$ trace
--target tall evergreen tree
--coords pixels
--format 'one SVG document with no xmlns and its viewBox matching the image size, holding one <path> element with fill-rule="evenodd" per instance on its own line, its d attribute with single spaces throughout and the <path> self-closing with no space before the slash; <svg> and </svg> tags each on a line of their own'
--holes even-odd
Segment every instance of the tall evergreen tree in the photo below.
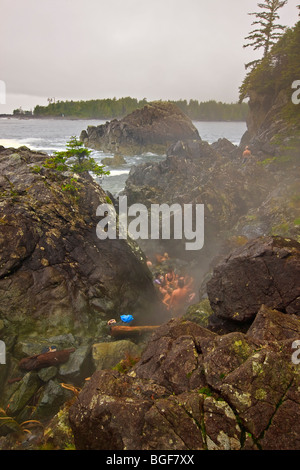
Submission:
<svg viewBox="0 0 300 470">
<path fill-rule="evenodd" d="M 267 55 L 270 49 L 282 35 L 285 29 L 285 26 L 278 24 L 277 21 L 279 17 L 278 11 L 286 4 L 288 0 L 264 0 L 264 3 L 258 3 L 258 6 L 262 11 L 250 13 L 248 14 L 255 16 L 256 20 L 252 24 L 252 26 L 256 25 L 255 29 L 249 33 L 250 34 L 244 38 L 249 42 L 243 46 L 244 48 L 249 47 L 253 47 L 254 50 L 263 49 L 263 59 Z M 246 68 L 256 66 L 261 60 L 255 60 L 245 65 Z"/>
</svg>

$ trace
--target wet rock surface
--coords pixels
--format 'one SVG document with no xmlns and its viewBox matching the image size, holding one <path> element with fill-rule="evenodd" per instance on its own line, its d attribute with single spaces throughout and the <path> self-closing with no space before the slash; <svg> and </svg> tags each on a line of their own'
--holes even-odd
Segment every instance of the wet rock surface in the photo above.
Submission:
<svg viewBox="0 0 300 470">
<path fill-rule="evenodd" d="M 300 305 L 299 301 L 300 293 L 299 281 L 300 277 L 300 244 L 294 240 L 280 237 L 262 237 L 249 242 L 230 254 L 227 258 L 214 268 L 212 277 L 207 284 L 207 291 L 210 303 L 214 313 L 212 320 L 218 318 L 246 324 L 252 321 L 262 304 L 290 314 L 300 314 Z"/>
<path fill-rule="evenodd" d="M 7 149 L 0 152 L 1 240 L 0 291 L 0 317 L 6 324 L 6 329 L 15 323 L 18 327 L 18 334 L 22 334 L 22 326 L 29 331 L 33 324 L 36 332 L 38 327 L 44 337 L 46 329 L 50 335 L 51 326 L 55 335 L 66 332 L 71 333 L 100 324 L 112 314 L 121 314 L 127 309 L 131 310 L 142 309 L 145 315 L 145 303 L 139 301 L 140 292 L 147 292 L 152 303 L 155 295 L 150 274 L 148 270 L 142 253 L 134 241 L 120 240 L 98 240 L 96 233 L 96 226 L 100 219 L 96 215 L 97 206 L 108 201 L 106 194 L 89 176 L 81 176 L 52 171 L 42 167 L 46 156 L 25 150 L 17 150 Z"/>
<path fill-rule="evenodd" d="M 110 371 L 97 371 L 80 394 L 76 402 L 70 409 L 70 419 L 76 445 L 79 449 L 142 450 L 188 450 L 291 449 L 298 449 L 299 435 L 293 419 L 300 414 L 299 369 L 291 360 L 293 338 L 298 338 L 300 333 L 300 318 L 265 308 L 257 316 L 249 334 L 235 332 L 224 335 L 218 335 L 193 323 L 180 320 L 172 320 L 158 329 L 153 335 L 141 359 L 131 371 L 125 375 Z M 281 332 L 279 318 L 285 325 Z M 284 437 L 279 443 L 278 436 Z"/>
<path fill-rule="evenodd" d="M 143 253 L 133 240 L 98 240 L 95 229 L 100 218 L 96 216 L 97 207 L 108 200 L 106 193 L 86 174 L 77 175 L 72 173 L 55 171 L 43 166 L 48 158 L 46 154 L 31 151 L 25 147 L 17 149 L 0 149 L 0 338 L 5 344 L 5 363 L 0 366 L 0 399 L 1 417 L 0 440 L 16 429 L 21 433 L 20 422 L 30 419 L 48 422 L 94 371 L 96 367 L 92 358 L 92 345 L 100 341 L 108 343 L 112 342 L 107 325 L 107 320 L 127 312 L 133 313 L 137 324 L 151 324 L 160 312 L 156 307 L 156 295 Z M 127 351 L 125 346 L 117 359 L 118 363 Z M 62 383 L 69 385 L 70 389 L 62 387 Z M 11 424 L 5 425 L 4 420 Z"/>
</svg>

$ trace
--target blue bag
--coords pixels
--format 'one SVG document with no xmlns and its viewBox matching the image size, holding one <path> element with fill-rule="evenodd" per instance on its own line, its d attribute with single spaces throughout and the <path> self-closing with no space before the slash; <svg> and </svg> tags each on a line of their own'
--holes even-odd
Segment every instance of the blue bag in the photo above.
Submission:
<svg viewBox="0 0 300 470">
<path fill-rule="evenodd" d="M 131 315 L 121 315 L 120 317 L 122 321 L 122 322 L 127 323 L 131 322 L 133 320 L 133 316 Z"/>
</svg>

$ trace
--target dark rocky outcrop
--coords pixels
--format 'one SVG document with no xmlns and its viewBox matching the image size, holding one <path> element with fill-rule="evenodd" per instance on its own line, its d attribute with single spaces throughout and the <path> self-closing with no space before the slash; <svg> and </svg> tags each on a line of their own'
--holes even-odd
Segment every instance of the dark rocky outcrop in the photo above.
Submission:
<svg viewBox="0 0 300 470">
<path fill-rule="evenodd" d="M 1 417 L 6 418 L 3 410 L 7 410 L 8 420 L 21 422 L 27 419 L 49 420 L 73 393 L 69 390 L 62 389 L 61 381 L 79 387 L 95 370 L 91 351 L 93 342 L 112 342 L 107 325 L 107 320 L 127 312 L 132 313 L 138 325 L 161 323 L 160 309 L 144 255 L 133 240 L 98 240 L 96 233 L 96 226 L 100 219 L 95 215 L 99 204 L 108 202 L 109 198 L 88 174 L 77 175 L 72 173 L 55 171 L 45 167 L 47 155 L 31 151 L 25 147 L 17 149 L 7 149 L 0 147 L 0 339 L 6 343 L 6 364 L 0 367 L 0 399 Z M 10 429 L 6 426 L 1 426 L 0 435 L 5 435 Z M 56 352 L 44 352 L 49 346 L 55 346 Z"/>
<path fill-rule="evenodd" d="M 139 362 L 128 374 L 120 374 L 113 371 L 97 371 L 85 386 L 74 405 L 70 409 L 69 415 L 77 449 L 128 450 L 237 450 L 241 449 L 254 450 L 297 449 L 299 445 L 299 427 L 297 423 L 300 415 L 299 368 L 291 360 L 293 340 L 300 337 L 300 321 L 298 317 L 273 310 L 264 307 L 259 311 L 248 333 L 234 332 L 220 336 L 196 324 L 178 319 L 161 326 L 153 335 Z"/>
<path fill-rule="evenodd" d="M 252 150 L 257 154 L 261 152 L 275 158 L 280 155 L 279 145 L 289 148 L 296 138 L 299 149 L 300 129 L 300 108 L 293 96 L 297 78 L 300 72 L 300 58 L 298 45 L 300 40 L 300 24 L 298 20 L 293 27 L 286 29 L 282 36 L 269 50 L 265 57 L 250 68 L 240 88 L 240 100 L 248 99 L 249 111 L 247 122 L 248 129 L 242 140 L 241 145 L 250 145 Z"/>
<path fill-rule="evenodd" d="M 70 421 L 77 449 L 139 450 L 243 450 L 296 450 L 299 445 L 299 427 L 294 425 L 294 417 L 300 417 L 299 365 L 291 359 L 295 349 L 294 341 L 300 339 L 299 272 L 299 243 L 293 240 L 276 237 L 264 237 L 252 241 L 235 251 L 216 267 L 208 284 L 208 303 L 212 313 L 203 323 L 190 321 L 201 309 L 201 304 L 182 318 L 173 319 L 156 329 L 137 363 L 129 372 L 122 374 L 112 371 L 97 371 L 85 386 L 70 410 Z"/>
<path fill-rule="evenodd" d="M 225 241 L 236 235 L 247 236 L 250 231 L 250 225 L 254 223 L 254 217 L 246 218 L 237 233 L 234 228 L 236 224 L 253 209 L 258 209 L 269 194 L 270 188 L 275 186 L 276 182 L 274 174 L 267 172 L 265 168 L 252 162 L 243 165 L 241 151 L 224 138 L 213 145 L 201 140 L 195 141 L 179 141 L 168 149 L 166 159 L 158 163 L 149 162 L 132 168 L 126 183 L 124 192 L 128 199 L 128 204 L 141 203 L 148 207 L 152 204 L 204 204 L 205 217 L 204 230 L 204 248 L 199 251 L 188 253 L 185 249 L 185 240 L 175 240 L 165 241 L 161 240 L 162 250 L 166 251 L 176 257 L 192 260 L 197 260 L 204 272 L 208 269 L 208 265 L 217 255 Z M 264 234 L 265 228 L 263 223 L 251 230 L 255 237 Z M 151 241 L 140 245 L 149 253 L 151 249 Z M 249 231 L 243 234 L 247 226 Z"/>
<path fill-rule="evenodd" d="M 139 361 L 129 372 L 122 374 L 112 371 L 97 371 L 79 395 L 69 414 L 77 449 L 141 450 L 201 450 L 205 449 L 298 450 L 300 441 L 300 368 L 292 359 L 295 341 L 300 339 L 299 270 L 299 206 L 299 175 L 298 168 L 299 146 L 299 124 L 295 127 L 283 119 L 282 110 L 290 97 L 282 92 L 277 96 L 260 95 L 253 89 L 250 99 L 248 130 L 238 148 L 222 138 L 211 146 L 199 139 L 179 140 L 170 146 L 165 160 L 158 163 L 146 163 L 131 170 L 125 189 L 129 204 L 142 203 L 148 207 L 152 204 L 199 203 L 205 206 L 205 244 L 200 253 L 185 253 L 181 241 L 161 242 L 160 249 L 188 261 L 189 269 L 202 275 L 200 302 L 190 307 L 183 318 L 170 321 L 157 329 L 149 341 Z M 250 143 L 252 155 L 247 161 L 241 156 L 244 146 Z M 157 248 L 149 242 L 142 245 L 149 254 Z"/>
<path fill-rule="evenodd" d="M 247 160 L 243 159 L 241 149 L 224 139 L 218 141 L 211 145 L 201 140 L 195 141 L 179 141 L 168 149 L 166 159 L 160 162 L 149 162 L 132 168 L 126 183 L 124 194 L 128 197 L 128 204 L 141 203 L 148 207 L 152 204 L 204 204 L 205 219 L 204 224 L 204 247 L 198 251 L 187 252 L 185 248 L 185 240 L 173 240 L 171 232 L 171 240 L 160 240 L 159 249 L 157 242 L 153 244 L 150 239 L 139 244 L 150 257 L 157 250 L 166 251 L 173 257 L 188 260 L 197 274 L 200 283 L 221 258 L 229 254 L 232 249 L 260 236 L 276 236 L 289 237 L 297 240 L 299 236 L 299 175 L 296 157 L 299 146 L 295 145 L 288 148 L 280 148 L 280 156 L 273 159 L 270 155 L 260 151 L 259 155 L 254 154 Z"/>
<path fill-rule="evenodd" d="M 210 318 L 210 322 L 216 326 L 219 322 L 224 327 L 227 321 L 236 328 L 240 325 L 250 325 L 262 304 L 290 314 L 300 315 L 300 286 L 299 282 L 300 276 L 300 244 L 294 240 L 277 237 L 263 237 L 249 242 L 232 253 L 214 268 L 212 277 L 207 284 L 207 292 L 211 307 L 214 313 Z"/>
<path fill-rule="evenodd" d="M 281 115 L 282 108 L 290 101 L 291 97 L 286 91 L 282 90 L 276 97 L 258 93 L 255 89 L 249 92 L 249 113 L 247 119 L 247 133 L 243 136 L 241 144 L 244 145 L 251 145 L 251 148 L 257 150 L 263 150 L 268 153 L 275 153 L 275 146 L 272 150 L 272 143 L 278 134 L 286 131 L 288 127 L 288 124 Z"/>
<path fill-rule="evenodd" d="M 145 317 L 147 309 L 144 301 L 147 296 L 151 306 L 155 297 L 150 273 L 147 268 L 143 254 L 133 240 L 98 240 L 96 233 L 96 226 L 100 219 L 96 215 L 97 207 L 108 200 L 105 193 L 88 175 L 84 177 L 67 173 L 55 172 L 43 167 L 45 155 L 35 154 L 27 150 L 17 150 L 7 149 L 0 152 L 1 217 L 0 316 L 9 330 L 15 323 L 19 335 L 33 328 L 42 334 L 77 333 L 107 319 L 113 314 L 118 315 L 129 309 L 133 313 L 140 309 Z M 146 294 L 142 301 L 142 292 Z"/>
<path fill-rule="evenodd" d="M 129 155 L 145 153 L 149 151 L 160 154 L 164 154 L 169 145 L 181 139 L 199 139 L 198 132 L 192 122 L 176 105 L 166 102 L 154 102 L 148 104 L 141 109 L 138 109 L 120 120 L 115 119 L 103 125 L 95 126 L 90 126 L 80 134 L 80 138 L 84 143 L 88 147 L 112 153 Z"/>
</svg>

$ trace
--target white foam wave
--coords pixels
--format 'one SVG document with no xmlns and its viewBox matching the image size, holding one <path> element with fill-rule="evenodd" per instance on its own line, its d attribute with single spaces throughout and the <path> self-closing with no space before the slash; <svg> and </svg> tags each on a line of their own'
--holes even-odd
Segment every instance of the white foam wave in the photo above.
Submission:
<svg viewBox="0 0 300 470">
<path fill-rule="evenodd" d="M 15 139 L 0 139 L 0 145 L 1 145 L 5 147 L 10 147 L 17 148 L 23 145 L 22 141 Z"/>
<path fill-rule="evenodd" d="M 111 170 L 110 171 L 110 175 L 108 176 L 117 176 L 125 174 L 129 174 L 130 170 L 130 169 L 119 170 L 113 169 Z"/>
</svg>

